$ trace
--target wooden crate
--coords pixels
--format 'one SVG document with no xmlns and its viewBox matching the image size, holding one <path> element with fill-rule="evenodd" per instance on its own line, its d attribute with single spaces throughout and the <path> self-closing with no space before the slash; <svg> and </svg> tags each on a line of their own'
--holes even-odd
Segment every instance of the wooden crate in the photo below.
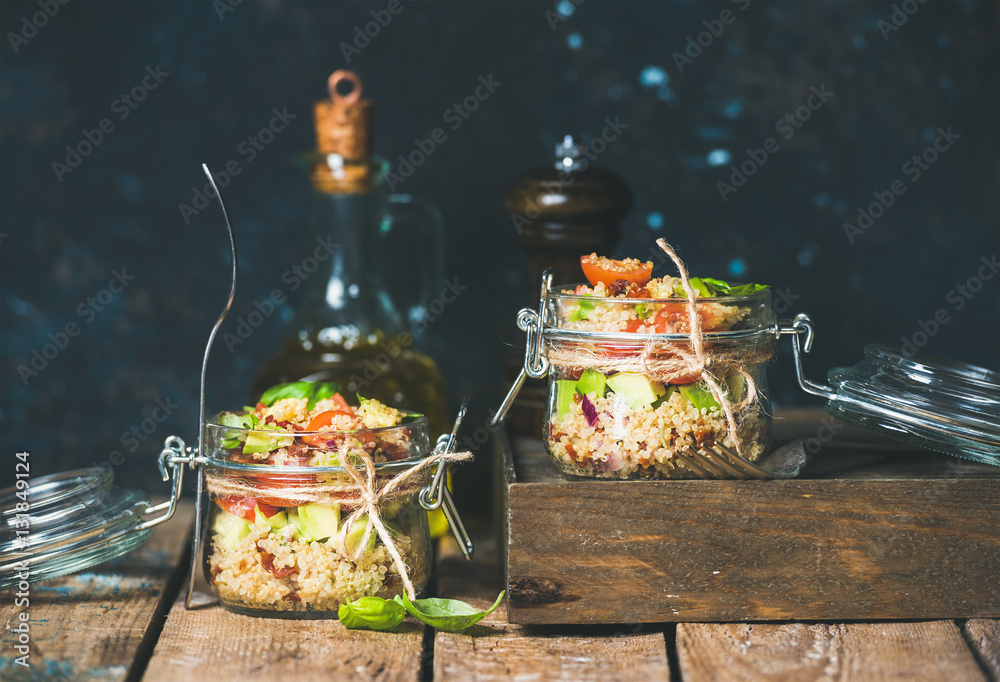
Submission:
<svg viewBox="0 0 1000 682">
<path fill-rule="evenodd" d="M 500 520 L 510 622 L 528 624 L 638 623 L 680 621 L 863 620 L 1000 617 L 1000 469 L 881 441 L 854 427 L 836 425 L 836 440 L 827 442 L 798 479 L 778 481 L 622 481 L 570 480 L 557 473 L 539 439 L 498 437 Z M 776 415 L 776 441 L 817 436 L 824 414 L 816 409 Z"/>
</svg>

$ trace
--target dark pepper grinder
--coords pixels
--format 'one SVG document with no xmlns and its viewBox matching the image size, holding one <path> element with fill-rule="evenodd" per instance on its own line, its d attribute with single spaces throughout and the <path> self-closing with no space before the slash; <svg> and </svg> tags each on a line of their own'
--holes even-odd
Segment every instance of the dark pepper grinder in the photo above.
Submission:
<svg viewBox="0 0 1000 682">
<path fill-rule="evenodd" d="M 507 193 L 506 205 L 516 229 L 519 242 L 526 252 L 530 266 L 530 291 L 534 294 L 545 268 L 553 267 L 553 282 L 558 285 L 584 281 L 579 257 L 595 252 L 609 256 L 621 235 L 621 221 L 632 208 L 632 193 L 618 174 L 592 165 L 596 155 L 566 135 L 562 143 L 556 146 L 554 162 L 548 166 L 529 170 L 518 178 Z M 540 436 L 546 408 L 547 390 L 544 380 L 527 379 L 506 419 L 514 434 Z M 523 365 L 523 347 L 519 353 L 510 353 L 506 359 L 506 375 L 508 382 L 514 382 Z M 525 300 L 525 307 L 536 308 L 538 300 Z"/>
</svg>

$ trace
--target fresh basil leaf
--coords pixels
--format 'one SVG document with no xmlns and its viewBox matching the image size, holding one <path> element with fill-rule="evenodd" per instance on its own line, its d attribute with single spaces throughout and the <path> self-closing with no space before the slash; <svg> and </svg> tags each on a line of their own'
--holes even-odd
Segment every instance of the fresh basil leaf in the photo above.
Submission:
<svg viewBox="0 0 1000 682">
<path fill-rule="evenodd" d="M 338 616 L 342 624 L 349 629 L 366 629 L 383 631 L 395 628 L 404 620 L 406 613 L 405 607 L 395 601 L 376 597 L 362 597 L 352 602 L 345 602 L 338 607 Z"/>
<path fill-rule="evenodd" d="M 573 321 L 584 320 L 588 319 L 588 313 L 594 309 L 594 302 L 589 300 L 584 300 L 579 303 L 578 308 L 569 316 L 568 320 L 572 322 Z"/>
<path fill-rule="evenodd" d="M 369 400 L 363 397 L 358 393 L 356 393 L 356 396 L 359 402 L 359 405 L 362 405 Z"/>
<path fill-rule="evenodd" d="M 701 278 L 702 283 L 706 285 L 709 290 L 712 291 L 715 296 L 727 296 L 732 286 L 727 282 L 712 278 Z"/>
<path fill-rule="evenodd" d="M 318 382 L 300 381 L 276 385 L 264 392 L 259 401 L 268 406 L 272 406 L 279 400 L 291 398 L 298 399 L 306 399 L 308 408 L 312 409 L 316 402 L 331 397 L 340 390 L 340 385 L 332 382 Z"/>
<path fill-rule="evenodd" d="M 473 625 L 489 614 L 496 610 L 504 597 L 505 591 L 501 591 L 495 603 L 486 611 L 480 612 L 470 605 L 458 600 L 435 598 L 419 599 L 411 602 L 405 593 L 397 596 L 395 600 L 403 606 L 408 612 L 419 620 L 439 630 L 450 632 L 455 632 L 463 630 Z"/>
<path fill-rule="evenodd" d="M 333 397 L 340 389 L 339 384 L 327 382 L 320 382 L 315 384 L 314 389 L 310 397 L 307 405 L 309 409 L 313 408 L 317 402 Z"/>
<path fill-rule="evenodd" d="M 293 398 L 300 399 L 307 398 L 314 389 L 314 383 L 301 381 L 291 383 L 279 384 L 270 388 L 263 393 L 260 399 L 261 402 L 270 407 L 280 400 L 284 399 Z"/>
<path fill-rule="evenodd" d="M 697 297 L 704 298 L 709 298 L 715 296 L 709 288 L 700 278 L 689 278 L 689 283 L 694 290 Z M 675 287 L 675 293 L 678 297 L 685 298 L 687 295 L 681 283 L 678 283 Z"/>
<path fill-rule="evenodd" d="M 731 287 L 727 295 L 730 296 L 745 296 L 753 294 L 768 288 L 766 285 L 752 283 L 733 287 Z"/>
</svg>

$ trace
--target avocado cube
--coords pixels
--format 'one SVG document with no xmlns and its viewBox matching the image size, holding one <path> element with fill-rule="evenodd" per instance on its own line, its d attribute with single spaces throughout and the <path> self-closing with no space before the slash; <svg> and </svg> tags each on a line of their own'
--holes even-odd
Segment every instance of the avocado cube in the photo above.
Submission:
<svg viewBox="0 0 1000 682">
<path fill-rule="evenodd" d="M 220 546 L 226 548 L 234 547 L 239 541 L 250 533 L 250 526 L 248 522 L 241 518 L 224 510 L 218 509 L 213 525 L 213 530 L 216 535 L 215 543 Z"/>
<path fill-rule="evenodd" d="M 306 505 L 302 505 L 297 508 L 297 514 L 300 534 L 309 542 L 333 537 L 337 532 L 340 520 L 340 509 L 338 504 L 330 505 L 312 503 Z"/>
<path fill-rule="evenodd" d="M 557 396 L 557 417 L 569 412 L 573 404 L 573 398 L 576 392 L 577 386 L 577 382 L 573 380 L 557 380 L 556 384 Z"/>
<path fill-rule="evenodd" d="M 607 378 L 602 372 L 587 367 L 583 372 L 579 380 L 576 385 L 576 390 L 582 395 L 587 395 L 595 392 L 598 398 L 604 397 Z"/>
<path fill-rule="evenodd" d="M 353 523 L 345 538 L 345 546 L 347 550 L 353 554 L 359 547 L 369 523 L 367 515 L 362 515 L 358 520 Z M 374 549 L 376 543 L 377 535 L 373 530 L 370 535 L 365 551 L 370 551 Z"/>
<path fill-rule="evenodd" d="M 666 388 L 662 382 L 651 381 L 648 377 L 639 373 L 621 372 L 606 378 L 607 386 L 631 407 L 635 409 L 652 404 L 661 396 L 665 394 Z"/>
<path fill-rule="evenodd" d="M 716 410 L 721 409 L 721 407 L 713 394 L 706 388 L 696 382 L 679 386 L 679 390 L 684 397 L 693 404 L 696 409 L 701 410 L 707 408 L 710 410 Z"/>
<path fill-rule="evenodd" d="M 269 525 L 272 529 L 277 530 L 282 528 L 288 525 L 288 517 L 286 512 L 282 511 L 276 513 L 270 517 L 265 516 L 261 511 L 258 505 L 254 508 L 255 519 L 254 523 L 261 525 Z"/>
</svg>

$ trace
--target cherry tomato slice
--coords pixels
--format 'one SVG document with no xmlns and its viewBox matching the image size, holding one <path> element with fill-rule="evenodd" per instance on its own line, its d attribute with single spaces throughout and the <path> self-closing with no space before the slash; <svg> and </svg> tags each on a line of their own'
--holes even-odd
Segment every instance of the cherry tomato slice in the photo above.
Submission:
<svg viewBox="0 0 1000 682">
<path fill-rule="evenodd" d="M 333 426 L 335 430 L 353 430 L 357 428 L 359 420 L 353 412 L 349 410 L 334 409 L 317 414 L 307 425 L 306 431 L 318 431 L 325 427 Z M 332 436 L 332 432 L 330 436 L 320 434 L 304 437 L 302 441 L 321 448 Z"/>
<path fill-rule="evenodd" d="M 602 282 L 607 287 L 617 280 L 625 280 L 643 287 L 652 277 L 653 262 L 649 261 L 643 263 L 635 259 L 616 260 L 597 256 L 596 253 L 581 257 L 581 265 L 584 275 L 593 287 Z"/>
<path fill-rule="evenodd" d="M 345 411 L 353 413 L 353 409 L 349 406 L 347 402 L 340 393 L 336 393 L 329 399 L 336 405 L 336 409 Z"/>
</svg>

